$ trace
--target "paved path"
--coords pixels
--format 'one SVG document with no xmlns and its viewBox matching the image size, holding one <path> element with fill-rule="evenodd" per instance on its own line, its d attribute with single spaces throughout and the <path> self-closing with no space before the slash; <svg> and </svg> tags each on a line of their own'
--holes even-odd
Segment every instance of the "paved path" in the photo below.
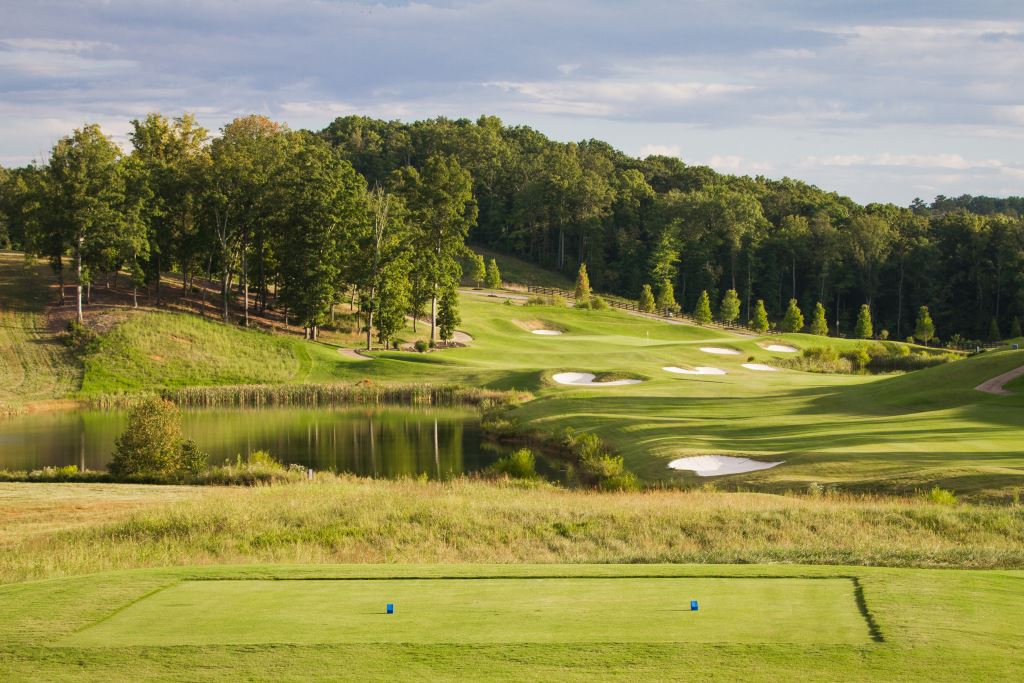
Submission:
<svg viewBox="0 0 1024 683">
<path fill-rule="evenodd" d="M 1015 369 L 988 380 L 975 387 L 976 390 L 998 395 L 1011 395 L 1012 393 L 1004 388 L 1004 385 L 1024 374 L 1024 365 Z"/>
<path fill-rule="evenodd" d="M 362 361 L 368 361 L 373 358 L 362 354 L 359 350 L 350 348 L 338 348 L 338 352 L 342 355 L 351 360 Z"/>
</svg>

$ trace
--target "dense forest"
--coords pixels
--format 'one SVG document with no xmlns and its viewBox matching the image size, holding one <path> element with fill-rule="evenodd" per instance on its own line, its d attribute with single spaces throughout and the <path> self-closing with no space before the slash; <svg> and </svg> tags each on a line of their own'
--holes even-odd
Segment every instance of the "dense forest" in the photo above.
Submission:
<svg viewBox="0 0 1024 683">
<path fill-rule="evenodd" d="M 141 285 L 154 285 L 161 270 L 220 277 L 226 302 L 233 283 L 242 288 L 246 306 L 281 306 L 313 334 L 332 302 L 354 292 L 382 342 L 392 337 L 408 312 L 431 312 L 443 339 L 457 322 L 455 288 L 468 244 L 489 247 L 571 275 L 585 262 L 594 289 L 633 298 L 652 297 L 688 312 L 724 301 L 746 322 L 764 307 L 772 320 L 783 320 L 794 298 L 808 321 L 821 302 L 832 332 L 852 337 L 865 304 L 873 317 L 873 334 L 902 339 L 913 334 L 920 307 L 929 307 L 939 337 L 991 340 L 1018 333 L 1024 305 L 1024 198 L 938 197 L 931 203 L 859 205 L 848 198 L 796 180 L 729 176 L 667 156 L 631 157 L 602 142 L 559 143 L 528 127 L 503 125 L 498 118 L 396 122 L 354 116 L 339 118 L 322 131 L 294 131 L 257 115 L 234 120 L 212 139 L 189 115 L 171 120 L 155 114 L 133 124 L 131 153 L 123 152 L 92 125 L 59 142 L 46 163 L 0 171 L 0 241 L 48 258 L 59 274 L 80 268 L 83 283 L 121 268 Z"/>
</svg>

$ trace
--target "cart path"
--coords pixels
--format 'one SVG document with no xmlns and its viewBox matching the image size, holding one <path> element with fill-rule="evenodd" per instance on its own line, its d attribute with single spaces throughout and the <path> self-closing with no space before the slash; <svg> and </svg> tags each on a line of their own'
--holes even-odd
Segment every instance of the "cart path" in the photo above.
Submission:
<svg viewBox="0 0 1024 683">
<path fill-rule="evenodd" d="M 1004 385 L 1024 374 L 1024 366 L 1022 366 L 997 376 L 982 383 L 975 387 L 976 390 L 998 395 L 1010 395 L 1013 393 L 1004 389 Z"/>
</svg>

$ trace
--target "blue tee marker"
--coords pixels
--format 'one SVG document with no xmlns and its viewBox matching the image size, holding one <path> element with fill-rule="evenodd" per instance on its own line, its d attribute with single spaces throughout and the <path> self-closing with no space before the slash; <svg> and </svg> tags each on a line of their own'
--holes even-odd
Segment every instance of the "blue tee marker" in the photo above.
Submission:
<svg viewBox="0 0 1024 683">
<path fill-rule="evenodd" d="M 390 603 L 389 602 L 386 606 L 386 613 L 389 614 L 393 614 L 394 612 L 394 604 Z"/>
<path fill-rule="evenodd" d="M 696 600 L 691 600 L 690 605 L 691 612 L 692 611 L 698 611 L 699 607 L 698 606 L 698 601 Z"/>
</svg>

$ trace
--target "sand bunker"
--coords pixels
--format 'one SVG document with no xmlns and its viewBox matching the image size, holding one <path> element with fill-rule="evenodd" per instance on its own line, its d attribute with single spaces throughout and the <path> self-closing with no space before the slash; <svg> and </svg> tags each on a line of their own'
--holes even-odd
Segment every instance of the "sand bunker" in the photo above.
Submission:
<svg viewBox="0 0 1024 683">
<path fill-rule="evenodd" d="M 543 329 L 535 329 L 530 331 L 532 334 L 546 336 L 554 336 L 563 334 L 562 332 L 557 330 Z"/>
<path fill-rule="evenodd" d="M 700 347 L 701 352 L 718 355 L 740 355 L 741 352 L 735 349 L 720 347 Z"/>
<path fill-rule="evenodd" d="M 680 470 L 691 470 L 699 476 L 704 477 L 744 473 L 767 469 L 783 463 L 758 461 L 742 457 L 711 455 L 702 455 L 675 459 L 668 464 L 668 468 Z"/>
<path fill-rule="evenodd" d="M 763 349 L 774 352 L 783 353 L 794 353 L 799 352 L 797 348 L 788 345 L 773 343 L 765 344 L 760 345 Z"/>
<path fill-rule="evenodd" d="M 698 366 L 693 369 L 685 369 L 674 366 L 662 367 L 664 371 L 677 374 L 696 375 L 723 375 L 728 374 L 723 370 L 718 368 L 705 366 Z"/>
<path fill-rule="evenodd" d="M 586 386 L 616 386 L 637 384 L 642 381 L 638 379 L 624 379 L 608 381 L 595 381 L 596 375 L 592 373 L 562 372 L 553 375 L 552 379 L 558 383 L 567 385 Z"/>
<path fill-rule="evenodd" d="M 741 366 L 747 369 L 755 371 L 774 372 L 778 370 L 778 368 L 768 365 L 760 363 L 745 363 Z"/>
</svg>

